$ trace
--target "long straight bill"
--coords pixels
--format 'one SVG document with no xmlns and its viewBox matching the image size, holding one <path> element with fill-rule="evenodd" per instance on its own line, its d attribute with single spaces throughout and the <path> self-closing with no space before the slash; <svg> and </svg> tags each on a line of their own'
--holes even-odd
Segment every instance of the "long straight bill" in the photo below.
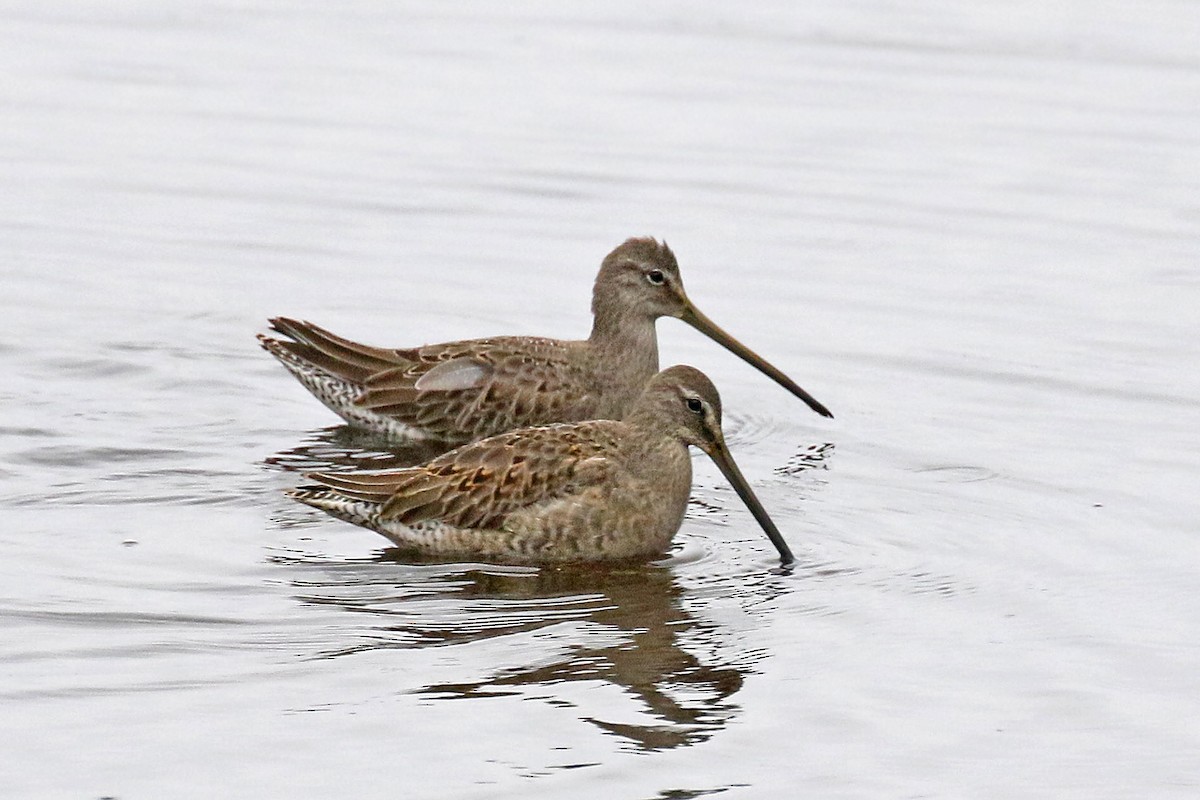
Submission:
<svg viewBox="0 0 1200 800">
<path fill-rule="evenodd" d="M 762 358 L 718 326 L 688 301 L 680 319 L 695 328 L 771 378 L 807 404 L 813 410 L 824 417 L 833 418 L 832 413 L 823 405 L 781 371 Z"/>
<path fill-rule="evenodd" d="M 795 562 L 795 558 L 788 545 L 746 481 L 723 442 L 717 442 L 709 454 L 777 549 L 783 566 L 790 566 Z"/>
</svg>

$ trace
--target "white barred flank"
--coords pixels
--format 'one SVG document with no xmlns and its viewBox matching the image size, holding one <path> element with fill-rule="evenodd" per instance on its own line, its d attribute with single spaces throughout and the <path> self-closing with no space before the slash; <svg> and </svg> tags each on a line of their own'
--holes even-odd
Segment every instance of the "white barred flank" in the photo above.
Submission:
<svg viewBox="0 0 1200 800">
<path fill-rule="evenodd" d="M 322 487 L 300 487 L 286 492 L 288 497 L 323 511 L 341 520 L 377 531 L 399 545 L 412 547 L 426 552 L 435 553 L 442 549 L 440 546 L 446 535 L 458 529 L 438 520 L 422 521 L 410 526 L 394 520 L 388 520 L 380 518 L 381 504 L 347 497 L 334 490 Z"/>
<path fill-rule="evenodd" d="M 425 431 L 356 404 L 364 389 L 324 370 L 291 352 L 274 340 L 264 336 L 259 336 L 263 346 L 287 368 L 299 382 L 329 409 L 350 423 L 400 442 L 414 442 L 432 439 Z"/>
</svg>

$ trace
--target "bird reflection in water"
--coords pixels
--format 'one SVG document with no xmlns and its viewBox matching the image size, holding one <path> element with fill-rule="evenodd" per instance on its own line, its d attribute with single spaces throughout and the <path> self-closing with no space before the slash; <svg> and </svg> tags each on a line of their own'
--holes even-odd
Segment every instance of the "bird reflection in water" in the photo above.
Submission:
<svg viewBox="0 0 1200 800">
<path fill-rule="evenodd" d="M 361 431 L 346 425 L 335 425 L 309 432 L 307 441 L 300 445 L 281 451 L 263 461 L 269 467 L 289 472 L 303 472 L 334 469 L 357 470 L 373 470 L 398 469 L 423 463 L 445 452 L 445 445 L 419 442 L 390 446 L 376 434 Z"/>
<path fill-rule="evenodd" d="M 462 667 L 485 674 L 477 680 L 431 683 L 415 691 L 442 699 L 474 699 L 513 696 L 545 699 L 560 707 L 576 708 L 579 718 L 646 751 L 668 749 L 703 741 L 725 727 L 740 709 L 732 698 L 742 687 L 748 659 L 746 653 L 728 652 L 730 637 L 716 624 L 699 620 L 683 608 L 682 591 L 670 566 L 658 564 L 595 567 L 497 568 L 457 564 L 415 564 L 408 557 L 384 578 L 380 563 L 347 565 L 313 582 L 311 573 L 301 580 L 305 602 L 376 615 L 377 624 L 357 625 L 347 647 L 344 628 L 339 637 L 343 646 L 324 651 L 320 657 L 333 658 L 386 649 L 401 651 L 433 646 L 461 646 L 502 637 L 531 637 L 505 653 L 507 665 L 498 666 L 469 649 L 459 651 Z M 606 682 L 637 704 L 613 706 L 610 692 L 575 692 L 563 685 L 575 682 Z M 378 560 L 391 563 L 402 556 L 391 549 Z M 528 665 L 512 664 L 524 656 Z"/>
<path fill-rule="evenodd" d="M 729 699 L 742 687 L 743 673 L 732 666 L 705 664 L 679 644 L 701 633 L 711 633 L 712 626 L 700 623 L 680 608 L 680 592 L 669 569 L 658 566 L 625 569 L 541 570 L 534 579 L 487 573 L 471 573 L 472 583 L 463 591 L 466 597 L 529 599 L 577 596 L 585 592 L 602 596 L 587 616 L 589 621 L 624 634 L 619 642 L 600 646 L 583 644 L 572 648 L 567 657 L 555 663 L 501 671 L 486 680 L 468 683 L 430 685 L 425 692 L 442 696 L 468 698 L 536 685 L 543 687 L 566 681 L 607 681 L 638 701 L 657 722 L 649 724 L 632 724 L 588 716 L 582 718 L 600 728 L 627 739 L 646 750 L 668 749 L 704 740 L 723 727 L 739 708 Z"/>
</svg>

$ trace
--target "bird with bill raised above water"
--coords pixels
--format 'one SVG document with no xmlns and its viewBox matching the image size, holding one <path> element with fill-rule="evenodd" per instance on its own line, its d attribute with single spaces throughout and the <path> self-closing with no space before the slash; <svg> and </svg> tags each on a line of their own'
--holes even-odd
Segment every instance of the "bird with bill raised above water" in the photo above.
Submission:
<svg viewBox="0 0 1200 800">
<path fill-rule="evenodd" d="M 287 339 L 259 334 L 260 343 L 324 404 L 351 424 L 402 441 L 434 440 L 453 445 L 472 441 L 519 427 L 596 419 L 621 419 L 659 368 L 655 320 L 666 315 L 683 320 L 773 379 L 823 416 L 833 417 L 829 410 L 783 373 L 712 322 L 695 307 L 684 290 L 676 258 L 667 245 L 650 238 L 631 238 L 610 252 L 603 261 L 593 287 L 593 326 L 589 339 L 573 341 L 524 336 L 505 336 L 394 349 L 357 344 L 310 323 L 279 317 L 271 320 L 272 329 Z"/>
<path fill-rule="evenodd" d="M 653 376 L 623 420 L 594 420 L 519 429 L 459 447 L 420 466 L 385 472 L 312 473 L 306 477 L 320 484 L 289 490 L 289 496 L 336 517 L 379 532 L 404 549 L 426 556 L 523 563 L 607 561 L 646 558 L 662 554 L 682 524 L 692 484 L 692 466 L 687 447 L 696 446 L 711 457 L 776 547 L 783 566 L 795 562 L 791 550 L 742 475 L 726 445 L 721 426 L 722 406 L 716 387 L 701 371 L 689 366 L 673 366 Z"/>
</svg>

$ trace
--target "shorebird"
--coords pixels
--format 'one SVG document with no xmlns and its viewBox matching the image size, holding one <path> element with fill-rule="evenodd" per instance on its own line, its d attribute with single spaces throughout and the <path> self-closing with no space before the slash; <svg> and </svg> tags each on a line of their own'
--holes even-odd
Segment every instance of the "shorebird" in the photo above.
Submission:
<svg viewBox="0 0 1200 800">
<path fill-rule="evenodd" d="M 721 402 L 716 388 L 704 374 L 690 366 L 674 366 L 654 376 L 623 420 L 594 420 L 519 429 L 459 447 L 420 466 L 385 472 L 313 473 L 305 476 L 320 485 L 290 489 L 289 496 L 343 520 L 377 531 L 404 549 L 426 556 L 486 559 L 507 562 L 587 562 L 651 557 L 662 553 L 682 523 L 692 483 L 692 467 L 687 447 L 696 446 L 711 457 L 776 547 L 784 566 L 795 562 L 788 545 L 745 480 L 726 445 L 721 428 Z"/>
<path fill-rule="evenodd" d="M 604 258 L 592 290 L 593 327 L 588 340 L 570 341 L 524 336 L 506 336 L 391 349 L 355 343 L 308 322 L 279 317 L 269 321 L 273 330 L 288 339 L 258 335 L 259 341 L 316 397 L 351 424 L 403 441 L 433 440 L 457 445 L 521 427 L 562 422 L 622 418 L 659 367 L 655 320 L 666 315 L 683 320 L 775 380 L 823 416 L 832 417 L 830 411 L 779 370 L 716 325 L 693 305 L 685 292 L 675 256 L 666 244 L 650 238 L 631 238 Z"/>
</svg>

